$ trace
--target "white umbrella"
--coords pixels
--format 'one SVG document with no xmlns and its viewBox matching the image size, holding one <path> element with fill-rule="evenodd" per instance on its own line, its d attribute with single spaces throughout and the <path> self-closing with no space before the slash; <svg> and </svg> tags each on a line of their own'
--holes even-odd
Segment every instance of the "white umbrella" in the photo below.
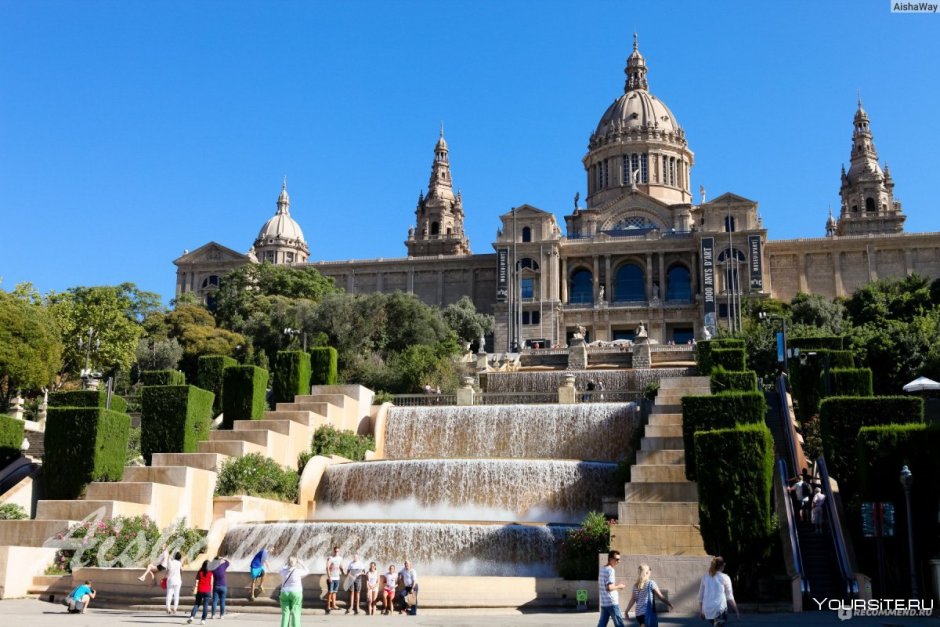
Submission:
<svg viewBox="0 0 940 627">
<path fill-rule="evenodd" d="M 922 376 L 903 386 L 903 391 L 908 392 L 914 392 L 933 391 L 940 390 L 940 383 Z"/>
</svg>

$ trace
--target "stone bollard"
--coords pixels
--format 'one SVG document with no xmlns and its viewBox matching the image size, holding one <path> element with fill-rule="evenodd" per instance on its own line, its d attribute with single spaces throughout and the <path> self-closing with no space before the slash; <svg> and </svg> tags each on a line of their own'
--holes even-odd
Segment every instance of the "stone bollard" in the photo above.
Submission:
<svg viewBox="0 0 940 627">
<path fill-rule="evenodd" d="M 48 390 L 43 388 L 44 396 L 42 403 L 38 407 L 37 423 L 41 431 L 45 430 L 47 416 L 48 414 Z"/>
<path fill-rule="evenodd" d="M 472 406 L 474 403 L 474 396 L 475 392 L 473 387 L 474 377 L 463 377 L 463 386 L 457 390 L 457 406 Z"/>
<path fill-rule="evenodd" d="M 564 377 L 564 384 L 558 388 L 558 400 L 559 404 L 573 404 L 577 402 L 577 391 L 575 387 L 575 375 L 571 374 L 566 374 Z"/>
<path fill-rule="evenodd" d="M 24 420 L 24 400 L 21 396 L 19 391 L 17 391 L 16 396 L 11 401 L 9 408 L 10 416 L 19 420 Z"/>
</svg>

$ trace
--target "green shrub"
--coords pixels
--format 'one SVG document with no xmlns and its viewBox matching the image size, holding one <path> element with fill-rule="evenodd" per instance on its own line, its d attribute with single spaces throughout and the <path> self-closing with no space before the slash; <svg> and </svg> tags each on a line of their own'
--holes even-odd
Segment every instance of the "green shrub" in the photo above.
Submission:
<svg viewBox="0 0 940 627">
<path fill-rule="evenodd" d="M 298 472 L 302 473 L 306 464 L 312 456 L 319 455 L 326 456 L 337 455 L 353 461 L 361 461 L 365 460 L 366 451 L 375 450 L 375 442 L 373 437 L 368 435 L 359 435 L 349 430 L 338 430 L 329 425 L 323 425 L 314 432 L 309 452 L 305 452 L 300 455 L 298 461 Z"/>
<path fill-rule="evenodd" d="M 0 520 L 20 520 L 27 519 L 29 516 L 22 506 L 14 503 L 4 503 L 0 505 Z"/>
<path fill-rule="evenodd" d="M 337 381 L 338 354 L 335 348 L 326 346 L 328 347 L 316 347 L 310 349 L 311 363 L 311 385 L 335 385 Z"/>
<path fill-rule="evenodd" d="M 48 407 L 95 407 L 106 408 L 107 402 L 107 394 L 106 390 L 100 390 L 96 391 L 88 390 L 70 391 L 54 392 L 49 395 Z M 127 409 L 127 404 L 123 398 L 112 393 L 110 410 L 120 413 L 126 413 Z"/>
<path fill-rule="evenodd" d="M 141 452 L 149 465 L 154 453 L 196 452 L 198 441 L 208 440 L 212 417 L 212 407 L 214 396 L 211 392 L 189 385 L 177 386 L 146 386 L 142 388 L 141 437 Z"/>
<path fill-rule="evenodd" d="M 223 375 L 223 427 L 231 430 L 235 420 L 262 419 L 266 406 L 266 389 L 268 381 L 268 372 L 256 366 L 247 365 L 245 366 L 230 366 L 225 369 Z"/>
<path fill-rule="evenodd" d="M 744 339 L 734 338 L 722 338 L 706 341 L 698 342 L 696 346 L 698 367 L 699 373 L 703 376 L 710 375 L 714 364 L 712 353 L 714 349 L 735 348 L 744 349 L 746 345 Z M 740 368 L 726 368 L 730 370 L 744 370 L 743 364 Z"/>
<path fill-rule="evenodd" d="M 924 400 L 918 397 L 887 396 L 885 397 L 831 397 L 823 400 L 820 406 L 820 424 L 823 448 L 830 475 L 839 481 L 844 491 L 854 484 L 854 474 L 856 470 L 855 449 L 854 445 L 861 427 L 868 426 L 923 422 L 924 414 Z"/>
<path fill-rule="evenodd" d="M 131 426 L 129 430 L 128 445 L 125 460 L 125 466 L 129 465 L 142 456 L 141 449 L 141 428 L 137 427 Z"/>
<path fill-rule="evenodd" d="M 839 351 L 820 349 L 813 355 L 806 355 L 806 359 L 789 359 L 790 379 L 793 390 L 793 396 L 797 406 L 797 413 L 801 421 L 806 421 L 812 416 L 818 413 L 820 396 L 819 391 L 819 380 L 825 370 L 827 358 L 830 371 L 839 368 L 854 368 L 854 357 L 851 351 Z"/>
<path fill-rule="evenodd" d="M 186 378 L 184 372 L 177 370 L 155 370 L 151 371 L 142 371 L 140 377 L 140 383 L 144 386 L 174 386 L 186 384 Z"/>
<path fill-rule="evenodd" d="M 711 352 L 712 366 L 713 370 L 720 367 L 728 371 L 742 371 L 746 369 L 746 353 L 744 348 L 713 348 Z"/>
<path fill-rule="evenodd" d="M 687 396 L 682 398 L 683 426 L 683 436 L 685 452 L 686 476 L 691 482 L 696 480 L 694 436 L 695 432 L 732 427 L 741 424 L 764 424 L 766 403 L 763 393 L 755 392 L 729 392 L 706 396 Z"/>
<path fill-rule="evenodd" d="M 696 458 L 708 460 L 707 472 L 699 473 L 698 484 L 700 528 L 706 551 L 712 555 L 722 555 L 742 573 L 756 572 L 761 560 L 766 556 L 772 544 L 774 526 L 771 505 L 774 445 L 769 429 L 763 424 L 750 424 L 731 428 L 697 432 L 693 438 Z"/>
<path fill-rule="evenodd" d="M 845 336 L 821 336 L 819 337 L 810 337 L 788 338 L 787 343 L 788 348 L 793 349 L 799 349 L 801 352 L 808 351 L 829 350 L 840 351 L 845 348 L 844 344 Z"/>
<path fill-rule="evenodd" d="M 757 373 L 751 370 L 735 371 L 729 371 L 719 366 L 715 366 L 712 371 L 710 380 L 712 393 L 716 394 L 729 391 L 758 391 L 758 384 Z"/>
<path fill-rule="evenodd" d="M 299 474 L 295 471 L 283 468 L 273 460 L 263 455 L 255 453 L 225 461 L 220 469 L 215 492 L 217 496 L 246 495 L 291 502 L 296 501 L 299 487 Z"/>
<path fill-rule="evenodd" d="M 870 397 L 874 395 L 873 386 L 872 371 L 867 368 L 836 368 L 830 370 L 828 383 L 830 392 L 827 396 L 839 396 Z M 826 374 L 824 370 L 819 377 L 819 395 L 821 399 L 826 397 Z"/>
<path fill-rule="evenodd" d="M 184 518 L 161 531 L 154 521 L 146 516 L 127 517 L 117 516 L 112 518 L 83 521 L 72 525 L 67 532 L 56 534 L 55 545 L 64 547 L 57 553 L 53 567 L 56 572 L 69 572 L 76 568 L 100 567 L 107 568 L 138 568 L 157 561 L 165 543 L 170 554 L 180 551 L 184 557 L 184 563 L 192 560 L 206 549 L 206 533 L 188 527 Z"/>
<path fill-rule="evenodd" d="M 272 387 L 272 404 L 293 402 L 296 395 L 306 395 L 310 393 L 311 359 L 308 353 L 301 351 L 279 351 L 276 356 L 274 369 L 272 374 L 273 378 Z"/>
<path fill-rule="evenodd" d="M 205 355 L 198 358 L 197 381 L 197 386 L 214 393 L 215 397 L 213 408 L 214 416 L 222 412 L 223 398 L 223 372 L 226 367 L 239 365 L 236 359 L 223 355 Z"/>
<path fill-rule="evenodd" d="M 598 555 L 610 551 L 610 537 L 609 524 L 604 515 L 598 512 L 590 512 L 577 530 L 569 530 L 560 545 L 558 568 L 559 576 L 567 580 L 591 580 L 598 578 Z"/>
<path fill-rule="evenodd" d="M 45 496 L 50 499 L 73 499 L 79 497 L 88 483 L 95 481 L 117 481 L 121 479 L 126 458 L 130 424 L 130 416 L 111 410 L 106 410 L 95 407 L 49 407 L 44 441 L 45 451 L 42 473 Z"/>
<path fill-rule="evenodd" d="M 0 415 L 0 462 L 5 462 L 19 457 L 21 453 L 21 447 L 24 437 L 24 421 L 5 415 Z"/>
</svg>

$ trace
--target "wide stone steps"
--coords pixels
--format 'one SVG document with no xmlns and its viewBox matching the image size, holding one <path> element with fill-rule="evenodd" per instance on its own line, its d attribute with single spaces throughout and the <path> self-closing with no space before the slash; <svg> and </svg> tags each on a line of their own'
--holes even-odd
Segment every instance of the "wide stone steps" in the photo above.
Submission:
<svg viewBox="0 0 940 627">
<path fill-rule="evenodd" d="M 185 487 L 189 473 L 192 469 L 185 466 L 137 466 L 133 467 L 126 467 L 124 471 L 123 482 L 150 482 L 157 483 L 179 487 Z"/>
<path fill-rule="evenodd" d="M 311 411 L 301 410 L 283 410 L 265 411 L 264 416 L 265 420 L 289 420 L 305 426 L 311 426 L 315 419 L 323 417 Z M 246 421 L 236 421 L 236 425 L 240 422 L 248 422 Z"/>
<path fill-rule="evenodd" d="M 198 451 L 202 453 L 212 453 L 230 457 L 240 457 L 254 453 L 266 455 L 267 447 L 243 440 L 216 440 L 212 441 L 202 441 L 197 444 Z"/>
<path fill-rule="evenodd" d="M 69 526 L 77 521 L 71 520 L 5 520 L 0 522 L 0 546 L 11 546 L 42 547 L 47 540 L 54 539 L 57 534 L 67 532 Z"/>
<path fill-rule="evenodd" d="M 276 403 L 275 412 L 279 412 L 283 411 L 288 412 L 304 411 L 311 412 L 320 416 L 330 423 L 334 423 L 340 420 L 342 413 L 342 408 L 328 402 L 312 402 Z"/>
<path fill-rule="evenodd" d="M 119 482 L 93 482 L 86 487 L 86 497 L 90 500 L 113 500 L 144 504 L 153 504 L 160 503 L 167 504 L 180 502 L 183 490 L 176 486 L 151 482 L 142 482 L 123 481 Z"/>
<path fill-rule="evenodd" d="M 682 482 L 686 481 L 684 465 L 638 465 L 631 467 L 631 482 L 642 483 L 663 483 Z"/>
<path fill-rule="evenodd" d="M 684 449 L 684 441 L 682 437 L 643 437 L 641 440 L 641 451 L 648 451 L 669 449 L 668 450 Z"/>
<path fill-rule="evenodd" d="M 660 380 L 660 393 L 666 390 L 696 388 L 710 388 L 710 377 L 704 376 L 690 376 L 688 377 L 671 377 Z"/>
<path fill-rule="evenodd" d="M 630 482 L 625 485 L 624 502 L 698 502 L 697 484 L 685 480 L 680 482 Z"/>
<path fill-rule="evenodd" d="M 155 453 L 152 457 L 152 467 L 163 466 L 183 466 L 216 472 L 221 466 L 222 462 L 229 458 L 227 455 L 217 453 L 199 452 L 197 453 Z"/>
<path fill-rule="evenodd" d="M 662 425 L 646 425 L 645 432 L 645 436 L 648 438 L 682 438 L 682 424 Z"/>
<path fill-rule="evenodd" d="M 297 395 L 294 402 L 301 403 L 329 403 L 339 408 L 342 408 L 346 406 L 347 400 L 352 401 L 348 397 L 342 394 L 314 394 L 310 395 Z"/>
<path fill-rule="evenodd" d="M 689 502 L 621 502 L 618 506 L 618 520 L 620 524 L 695 525 L 699 524 L 698 504 Z"/>
<path fill-rule="evenodd" d="M 656 403 L 658 404 L 654 405 L 651 411 L 651 415 L 662 414 L 681 413 L 682 409 L 680 404 L 675 404 L 663 405 Z"/>
<path fill-rule="evenodd" d="M 37 502 L 36 515 L 36 520 L 64 520 L 105 519 L 120 516 L 130 517 L 143 515 L 149 513 L 149 504 L 112 500 L 41 500 Z"/>
<path fill-rule="evenodd" d="M 681 449 L 676 450 L 672 449 L 659 449 L 657 450 L 642 450 L 637 452 L 636 465 L 682 464 L 684 468 L 685 460 L 685 451 Z"/>
<path fill-rule="evenodd" d="M 681 412 L 677 412 L 673 413 L 668 413 L 650 414 L 648 424 L 657 426 L 676 425 L 682 425 L 683 421 Z"/>
<path fill-rule="evenodd" d="M 620 546 L 629 547 L 629 554 L 634 555 L 704 556 L 708 555 L 705 551 L 699 528 L 695 525 L 691 524 L 663 525 L 659 524 L 634 524 L 630 525 L 617 525 L 611 528 L 611 546 Z"/>
<path fill-rule="evenodd" d="M 245 431 L 250 431 L 269 430 L 290 437 L 309 432 L 309 427 L 299 422 L 288 419 L 268 418 L 261 420 L 241 420 L 235 421 L 233 428 L 233 433 L 241 433 Z"/>
</svg>

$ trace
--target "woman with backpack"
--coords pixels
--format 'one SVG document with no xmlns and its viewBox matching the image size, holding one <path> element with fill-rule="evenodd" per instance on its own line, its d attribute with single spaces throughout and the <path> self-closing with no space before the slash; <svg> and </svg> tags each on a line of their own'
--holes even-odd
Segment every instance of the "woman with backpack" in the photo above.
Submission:
<svg viewBox="0 0 940 627">
<path fill-rule="evenodd" d="M 641 625 L 652 627 L 657 624 L 655 620 L 655 596 L 665 603 L 670 610 L 673 606 L 666 597 L 662 594 L 657 585 L 651 578 L 651 570 L 648 564 L 642 562 L 638 568 L 638 576 L 634 584 L 631 597 L 624 612 L 624 618 L 628 620 L 631 607 L 636 606 L 635 615 L 637 622 Z"/>
</svg>

